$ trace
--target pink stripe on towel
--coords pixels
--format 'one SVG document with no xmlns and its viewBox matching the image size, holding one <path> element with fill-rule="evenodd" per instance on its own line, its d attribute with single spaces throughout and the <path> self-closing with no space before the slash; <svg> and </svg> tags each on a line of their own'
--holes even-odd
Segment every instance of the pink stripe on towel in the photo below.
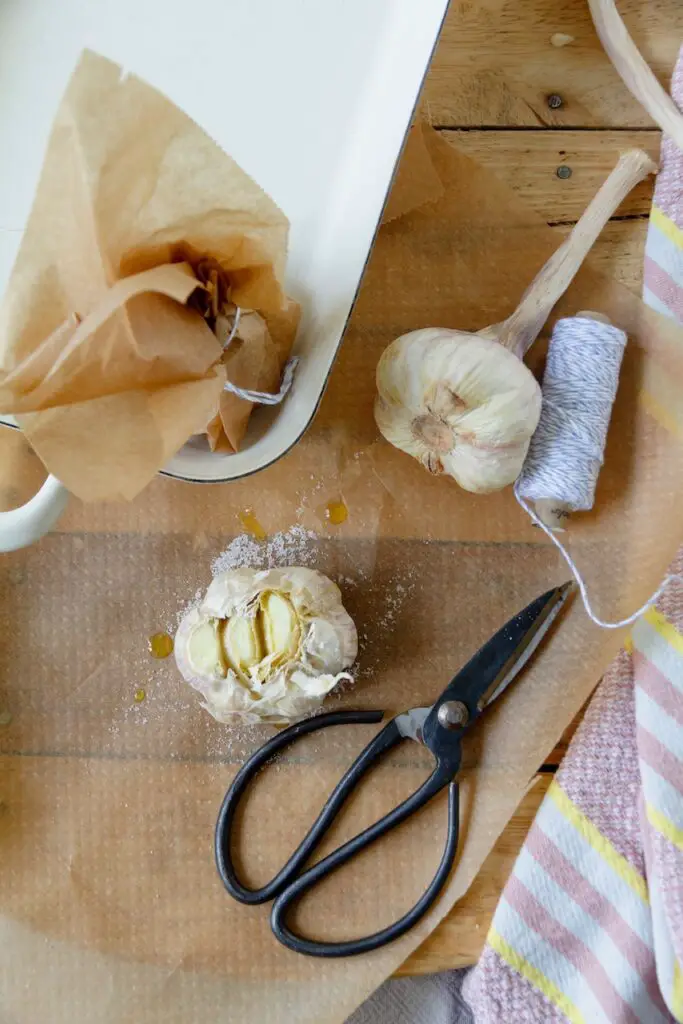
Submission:
<svg viewBox="0 0 683 1024">
<path fill-rule="evenodd" d="M 518 913 L 528 926 L 538 934 L 580 972 L 602 1007 L 609 1020 L 617 1020 L 626 1024 L 641 1024 L 639 1018 L 614 987 L 606 970 L 585 943 L 548 913 L 514 873 L 506 885 L 503 897 Z"/>
<path fill-rule="evenodd" d="M 680 725 L 683 725 L 683 690 L 679 690 L 657 669 L 653 663 L 637 650 L 632 654 L 637 678 L 637 685 L 661 708 Z"/>
<path fill-rule="evenodd" d="M 667 306 L 668 310 L 679 319 L 683 319 L 683 290 L 664 269 L 649 256 L 645 256 L 645 270 L 647 286 L 658 299 Z"/>
<path fill-rule="evenodd" d="M 655 1004 L 665 1011 L 658 985 L 652 950 L 630 927 L 613 904 L 593 887 L 590 883 L 563 854 L 551 838 L 546 835 L 538 825 L 534 825 L 526 841 L 526 848 L 534 859 L 565 892 L 568 898 L 577 903 L 602 929 L 610 938 L 642 979 L 645 988 Z"/>
<path fill-rule="evenodd" d="M 641 759 L 646 763 L 660 776 L 680 793 L 683 799 L 683 762 L 678 758 L 662 744 L 647 730 L 639 725 L 638 732 L 638 752 Z"/>
</svg>

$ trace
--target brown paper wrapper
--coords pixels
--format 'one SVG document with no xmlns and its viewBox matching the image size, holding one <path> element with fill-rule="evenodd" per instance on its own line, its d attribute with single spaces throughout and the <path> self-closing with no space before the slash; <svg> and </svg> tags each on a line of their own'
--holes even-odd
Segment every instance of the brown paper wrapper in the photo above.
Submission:
<svg viewBox="0 0 683 1024">
<path fill-rule="evenodd" d="M 208 717 L 169 661 L 155 663 L 146 652 L 147 635 L 174 623 L 179 608 L 208 582 L 208 564 L 240 530 L 239 514 L 250 507 L 270 535 L 299 523 L 313 532 L 304 541 L 309 560 L 339 581 L 363 641 L 356 686 L 331 696 L 327 707 L 380 707 L 391 713 L 432 702 L 460 666 L 511 614 L 568 573 L 555 548 L 529 522 L 510 493 L 470 496 L 379 440 L 372 416 L 375 365 L 386 343 L 404 331 L 432 324 L 477 329 L 506 317 L 559 238 L 491 174 L 426 129 L 412 134 L 393 193 L 399 214 L 381 229 L 349 331 L 315 425 L 287 457 L 256 476 L 225 487 L 201 488 L 156 478 L 135 503 L 70 507 L 57 532 L 34 547 L 5 557 L 1 599 L 0 704 L 13 718 L 0 732 L 0 1009 L 15 1022 L 185 1024 L 216 1017 L 238 1024 L 338 1024 L 413 950 L 466 890 L 543 760 L 615 654 L 625 634 L 596 629 L 576 601 L 528 669 L 468 737 L 463 768 L 460 855 L 446 891 L 427 918 L 393 946 L 352 960 L 316 962 L 281 948 L 269 932 L 269 907 L 244 908 L 224 894 L 212 860 L 213 830 L 222 795 L 242 760 L 268 733 L 223 727 Z M 681 399 L 669 382 L 681 380 L 683 334 L 616 283 L 585 267 L 557 313 L 602 309 L 630 335 L 594 511 L 573 517 L 567 539 L 602 616 L 615 618 L 633 610 L 654 589 L 680 542 L 681 522 L 670 510 L 683 482 Z M 328 880 L 299 906 L 295 922 L 316 936 L 345 939 L 383 927 L 413 905 L 436 870 L 445 838 L 445 802 L 439 799 Z M 311 736 L 259 777 L 243 816 L 238 853 L 246 879 L 257 885 L 270 877 L 299 842 L 332 787 L 374 730 L 355 726 Z M 326 842 L 325 851 L 371 822 L 416 788 L 431 768 L 425 750 L 407 742 L 366 779 Z M 31 454 L 16 452 L 21 439 L 10 433 L 12 486 L 34 470 Z M 325 504 L 341 497 L 350 513 L 336 528 L 325 521 Z M 429 168 L 427 195 L 416 187 L 413 158 Z M 300 560 L 298 552 L 279 546 L 281 559 Z M 542 343 L 530 353 L 535 364 L 543 359 Z M 141 686 L 147 697 L 137 706 L 133 694 Z"/>
<path fill-rule="evenodd" d="M 238 385 L 259 390 L 277 390 L 280 371 L 291 347 L 298 322 L 298 307 L 285 296 L 282 286 L 289 223 L 270 198 L 188 117 L 160 93 L 108 60 L 86 51 L 79 62 L 56 115 L 35 200 L 0 314 L 0 411 L 14 414 L 41 461 L 75 494 L 85 500 L 134 497 L 193 434 L 207 430 L 214 447 L 237 451 L 246 430 L 252 403 L 222 393 L 226 374 L 234 368 Z M 251 311 L 261 328 L 241 331 L 226 356 L 199 313 L 183 306 L 198 283 L 174 265 L 196 266 L 210 256 L 229 279 L 232 302 Z"/>
</svg>

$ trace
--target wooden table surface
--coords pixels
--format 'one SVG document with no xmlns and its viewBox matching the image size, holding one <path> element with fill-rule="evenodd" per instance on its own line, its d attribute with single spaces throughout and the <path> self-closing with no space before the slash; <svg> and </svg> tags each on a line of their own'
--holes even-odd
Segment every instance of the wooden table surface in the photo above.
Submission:
<svg viewBox="0 0 683 1024">
<path fill-rule="evenodd" d="M 620 151 L 636 144 L 656 156 L 661 134 L 618 79 L 596 37 L 585 0 L 452 0 L 440 41 L 423 91 L 422 111 L 437 130 L 501 176 L 554 227 L 560 240 L 569 230 L 611 168 Z M 462 903 L 457 927 L 446 919 L 397 973 L 414 976 L 473 963 L 480 953 L 497 900 L 530 825 L 577 723 L 573 723 L 546 762 Z M 652 185 L 644 185 L 635 190 L 596 243 L 593 258 L 605 270 L 636 291 L 641 287 L 643 254 Z M 619 10 L 639 48 L 664 85 L 668 84 L 683 36 L 683 8 L 677 0 L 619 0 Z M 558 32 L 574 38 L 559 48 L 550 39 Z"/>
<path fill-rule="evenodd" d="M 601 48 L 590 21 L 586 0 L 453 0 L 423 93 L 421 112 L 445 137 L 503 177 L 555 230 L 559 241 L 566 235 L 615 162 L 619 151 L 636 144 L 657 155 L 659 148 L 659 132 L 622 85 Z M 455 927 L 447 918 L 397 972 L 404 975 L 422 974 L 470 964 L 480 953 L 499 895 L 534 816 L 577 723 L 573 724 L 540 768 L 538 776 L 459 907 L 467 911 Z M 605 270 L 636 291 L 641 287 L 643 253 L 652 188 L 645 183 L 633 192 L 597 242 L 592 258 Z M 683 6 L 676 0 L 619 0 L 619 9 L 642 53 L 663 83 L 668 83 L 683 34 Z M 550 40 L 558 32 L 574 38 L 559 49 Z M 12 501 L 21 501 L 26 495 L 16 494 Z M 35 481 L 26 479 L 29 492 Z"/>
</svg>

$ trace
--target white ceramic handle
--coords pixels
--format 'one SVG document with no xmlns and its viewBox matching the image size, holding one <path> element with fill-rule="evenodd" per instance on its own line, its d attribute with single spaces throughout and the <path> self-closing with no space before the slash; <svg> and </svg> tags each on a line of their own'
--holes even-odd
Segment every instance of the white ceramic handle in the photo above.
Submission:
<svg viewBox="0 0 683 1024">
<path fill-rule="evenodd" d="M 51 529 L 68 503 L 69 492 L 56 478 L 50 475 L 45 481 L 38 493 L 26 504 L 16 509 L 0 513 L 0 552 L 8 552 L 28 546 L 38 540 Z"/>
</svg>

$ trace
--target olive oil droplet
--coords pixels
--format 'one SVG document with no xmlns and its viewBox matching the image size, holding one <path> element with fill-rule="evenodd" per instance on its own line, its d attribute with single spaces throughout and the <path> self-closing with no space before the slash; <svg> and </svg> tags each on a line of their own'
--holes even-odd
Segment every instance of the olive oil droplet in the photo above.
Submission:
<svg viewBox="0 0 683 1024">
<path fill-rule="evenodd" d="M 150 636 L 148 640 L 149 652 L 154 658 L 161 659 L 168 657 L 172 653 L 174 645 L 172 637 L 168 633 L 160 632 Z"/>
<path fill-rule="evenodd" d="M 347 507 L 342 500 L 334 500 L 329 502 L 326 507 L 326 518 L 329 523 L 333 525 L 341 525 L 348 519 L 348 511 Z"/>
<path fill-rule="evenodd" d="M 255 515 L 252 509 L 246 509 L 238 514 L 241 523 L 245 530 L 253 536 L 256 540 L 262 541 L 267 538 L 267 533 Z"/>
<path fill-rule="evenodd" d="M 10 725 L 12 721 L 12 714 L 8 711 L 2 711 L 0 714 L 0 727 L 4 727 Z"/>
<path fill-rule="evenodd" d="M 141 688 L 135 692 L 134 699 L 135 703 L 142 703 L 146 698 L 146 691 Z"/>
</svg>

